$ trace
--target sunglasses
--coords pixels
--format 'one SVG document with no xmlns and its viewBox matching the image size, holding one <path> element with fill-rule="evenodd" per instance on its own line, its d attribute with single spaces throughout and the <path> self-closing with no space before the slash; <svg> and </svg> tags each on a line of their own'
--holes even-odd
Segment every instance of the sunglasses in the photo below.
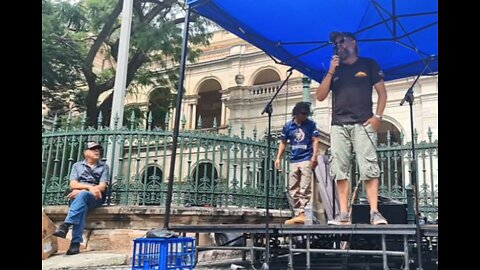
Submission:
<svg viewBox="0 0 480 270">
<path fill-rule="evenodd" d="M 337 47 L 339 44 L 344 44 L 347 39 L 346 37 L 343 37 L 336 42 L 334 43 Z"/>
<path fill-rule="evenodd" d="M 304 115 L 308 115 L 310 113 L 306 112 L 300 112 L 300 114 Z"/>
</svg>

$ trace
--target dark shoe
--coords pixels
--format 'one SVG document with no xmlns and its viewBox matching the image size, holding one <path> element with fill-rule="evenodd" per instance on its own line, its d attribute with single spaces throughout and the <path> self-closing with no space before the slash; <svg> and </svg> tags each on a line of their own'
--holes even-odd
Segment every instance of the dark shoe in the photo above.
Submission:
<svg viewBox="0 0 480 270">
<path fill-rule="evenodd" d="M 69 225 L 65 223 L 62 223 L 55 231 L 53 234 L 53 235 L 58 237 L 65 238 L 67 234 L 69 229 Z"/>
<path fill-rule="evenodd" d="M 66 252 L 66 255 L 74 255 L 80 253 L 80 243 L 71 243 L 69 248 Z"/>
</svg>

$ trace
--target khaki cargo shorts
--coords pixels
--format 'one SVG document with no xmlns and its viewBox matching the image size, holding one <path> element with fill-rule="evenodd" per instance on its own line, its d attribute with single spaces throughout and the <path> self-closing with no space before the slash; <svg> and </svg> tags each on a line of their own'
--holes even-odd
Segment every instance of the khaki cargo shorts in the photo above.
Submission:
<svg viewBox="0 0 480 270">
<path fill-rule="evenodd" d="M 359 167 L 359 180 L 368 180 L 374 178 L 378 178 L 380 175 L 380 170 L 376 150 L 372 142 L 377 146 L 377 134 L 371 125 L 364 126 L 361 124 L 347 124 L 342 126 L 332 125 L 331 130 L 331 153 L 332 157 L 331 162 L 331 174 L 335 176 L 337 180 L 350 179 L 351 168 L 352 150 L 356 152 L 356 160 Z"/>
</svg>

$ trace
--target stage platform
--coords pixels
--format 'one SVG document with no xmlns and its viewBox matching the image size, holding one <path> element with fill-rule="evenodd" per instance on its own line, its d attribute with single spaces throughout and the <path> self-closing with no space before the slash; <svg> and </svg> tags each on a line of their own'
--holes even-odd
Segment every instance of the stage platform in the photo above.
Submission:
<svg viewBox="0 0 480 270">
<path fill-rule="evenodd" d="M 416 258 L 416 250 L 415 237 L 417 229 L 415 224 L 400 224 L 382 225 L 356 224 L 339 226 L 322 224 L 304 225 L 269 224 L 268 229 L 270 236 L 270 247 L 271 257 L 278 261 L 286 257 L 285 269 L 316 269 L 321 266 L 315 266 L 314 261 L 318 261 L 321 256 L 337 256 L 342 260 L 347 256 L 354 255 L 354 256 L 378 258 L 380 269 L 396 269 L 392 264 L 401 264 L 403 269 L 412 269 L 411 264 Z M 250 262 L 252 266 L 259 264 L 263 259 L 266 243 L 265 237 L 266 231 L 266 224 L 226 224 L 192 225 L 175 225 L 171 224 L 170 229 L 181 234 L 194 233 L 198 239 L 199 233 L 208 233 L 234 235 L 235 239 L 230 239 L 222 245 L 208 246 L 197 246 L 197 251 L 208 250 L 243 250 L 243 260 L 246 260 L 246 252 L 250 253 Z M 437 260 L 436 251 L 438 247 L 438 225 L 422 225 L 419 230 L 422 237 L 422 254 L 427 253 L 429 259 Z M 237 244 L 241 240 L 242 245 Z M 236 246 L 231 244 L 237 242 Z M 329 261 L 333 257 L 328 257 Z M 351 259 L 352 263 L 356 261 Z M 431 268 L 423 268 L 427 270 Z"/>
<path fill-rule="evenodd" d="M 316 233 L 325 234 L 378 234 L 401 235 L 415 235 L 416 231 L 416 224 L 402 224 L 380 225 L 361 224 L 343 225 L 339 226 L 322 224 L 302 225 L 269 224 L 269 233 L 288 234 L 303 234 L 308 232 L 312 234 Z M 224 233 L 231 232 L 254 233 L 266 233 L 266 224 L 224 224 L 180 225 L 176 225 L 171 225 L 170 228 L 174 231 L 181 233 L 185 232 L 196 233 Z M 430 236 L 438 236 L 438 225 L 421 225 L 420 227 L 423 234 Z"/>
</svg>

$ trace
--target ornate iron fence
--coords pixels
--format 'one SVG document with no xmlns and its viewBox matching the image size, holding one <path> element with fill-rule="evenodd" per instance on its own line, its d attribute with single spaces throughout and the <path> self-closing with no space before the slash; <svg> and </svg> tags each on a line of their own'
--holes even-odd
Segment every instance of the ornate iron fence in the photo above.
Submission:
<svg viewBox="0 0 480 270">
<path fill-rule="evenodd" d="M 400 134 L 400 143 L 391 141 L 390 132 L 387 132 L 387 143 L 378 145 L 377 150 L 380 168 L 380 195 L 389 198 L 407 203 L 407 195 L 409 190 L 413 190 L 412 184 L 410 180 L 410 164 L 412 157 L 411 142 L 403 143 L 404 139 L 403 134 Z M 424 141 L 418 142 L 418 134 L 415 130 L 415 141 L 417 165 L 417 180 L 419 189 L 418 193 L 420 210 L 424 216 L 432 220 L 436 219 L 438 216 L 438 141 L 432 138 L 433 133 L 429 127 L 427 134 L 428 140 Z M 359 170 L 354 157 L 353 160 L 351 186 L 354 187 L 359 175 Z M 366 198 L 363 182 L 360 187 L 360 197 Z"/>
<path fill-rule="evenodd" d="M 111 129 L 100 124 L 95 127 L 85 127 L 85 119 L 79 127 L 72 127 L 70 117 L 63 128 L 58 127 L 59 119 L 54 119 L 52 129 L 43 131 L 42 138 L 42 204 L 47 205 L 67 204 L 64 192 L 68 189 L 70 170 L 74 162 L 83 159 L 83 145 L 90 140 L 95 140 L 102 144 L 104 148 L 102 160 L 106 161 L 109 148 L 116 148 L 118 159 L 111 168 L 112 181 L 110 203 L 129 205 L 163 205 L 167 189 L 167 176 L 169 169 L 171 153 L 172 131 L 156 128 L 135 128 L 133 124 L 128 128 Z M 253 130 L 253 137 L 245 137 L 245 129 L 241 127 L 239 136 L 233 135 L 231 125 L 221 133 L 216 126 L 208 130 L 184 130 L 186 122 L 182 120 L 182 130 L 179 137 L 174 184 L 173 203 L 179 205 L 194 205 L 263 207 L 265 203 L 265 185 L 268 173 L 272 173 L 271 195 L 270 200 L 273 208 L 288 208 L 285 194 L 286 188 L 285 184 L 288 170 L 283 172 L 273 171 L 273 162 L 278 148 L 276 143 L 272 141 L 271 166 L 267 166 L 265 133 L 260 137 L 257 130 Z M 287 159 L 282 167 L 289 168 Z M 147 127 L 151 127 L 151 118 L 149 118 Z M 130 123 L 135 123 L 133 114 Z"/>
<path fill-rule="evenodd" d="M 68 204 L 64 194 L 68 188 L 70 171 L 73 163 L 83 159 L 83 145 L 91 139 L 99 142 L 104 146 L 103 161 L 116 157 L 111 170 L 112 180 L 109 203 L 127 205 L 164 205 L 167 188 L 167 182 L 171 153 L 172 132 L 167 129 L 151 128 L 151 116 L 147 121 L 147 128 L 135 127 L 135 117 L 132 113 L 129 127 L 110 128 L 101 125 L 102 120 L 100 115 L 97 127 L 85 127 L 85 116 L 78 127 L 73 127 L 71 117 L 67 118 L 61 128 L 59 119 L 54 118 L 51 129 L 44 129 L 42 121 L 42 205 L 57 205 Z M 263 208 L 265 201 L 265 184 L 270 172 L 272 179 L 270 197 L 272 208 L 283 209 L 288 208 L 286 197 L 289 161 L 284 159 L 283 171 L 276 170 L 273 165 L 278 147 L 278 139 L 272 140 L 271 163 L 268 167 L 266 152 L 266 133 L 260 134 L 254 129 L 252 137 L 245 137 L 245 129 L 241 126 L 239 135 L 232 134 L 232 125 L 224 130 L 218 130 L 215 119 L 213 129 L 185 130 L 186 121 L 182 119 L 182 127 L 179 138 L 175 171 L 173 203 L 179 205 L 256 207 Z M 410 184 L 409 166 L 411 157 L 410 143 L 393 143 L 389 142 L 378 146 L 381 172 L 381 195 L 406 202 L 408 188 Z M 428 131 L 428 140 L 416 143 L 417 149 L 419 192 L 422 212 L 433 218 L 437 217 L 438 194 L 438 178 L 437 174 L 438 142 L 432 140 L 432 132 Z M 358 166 L 352 166 L 352 183 L 358 176 Z"/>
</svg>

